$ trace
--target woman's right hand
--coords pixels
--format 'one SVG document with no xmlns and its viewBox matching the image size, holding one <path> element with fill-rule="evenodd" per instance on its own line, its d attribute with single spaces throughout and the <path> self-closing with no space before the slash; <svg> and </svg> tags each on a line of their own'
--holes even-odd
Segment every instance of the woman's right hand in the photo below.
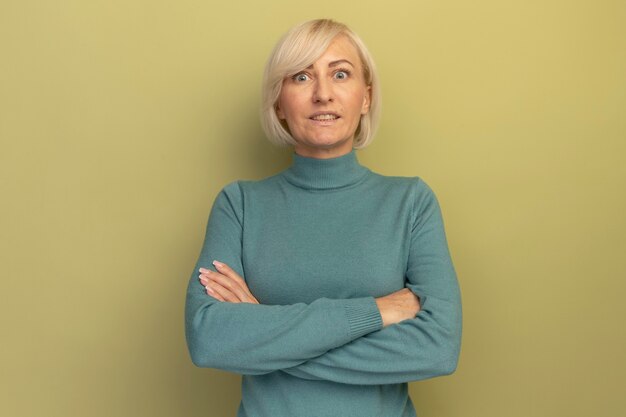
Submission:
<svg viewBox="0 0 626 417">
<path fill-rule="evenodd" d="M 415 317 L 421 308 L 419 299 L 409 288 L 404 288 L 400 290 L 382 297 L 376 298 L 376 303 L 379 309 L 383 322 L 383 327 L 400 322 L 404 320 L 411 319 Z"/>
<path fill-rule="evenodd" d="M 250 291 L 244 279 L 231 268 L 227 265 L 217 261 L 212 261 L 218 273 L 205 268 L 200 268 L 199 271 L 200 272 L 199 279 L 201 283 L 205 288 L 208 294 L 221 301 L 235 303 L 245 303 L 260 304 Z"/>
</svg>

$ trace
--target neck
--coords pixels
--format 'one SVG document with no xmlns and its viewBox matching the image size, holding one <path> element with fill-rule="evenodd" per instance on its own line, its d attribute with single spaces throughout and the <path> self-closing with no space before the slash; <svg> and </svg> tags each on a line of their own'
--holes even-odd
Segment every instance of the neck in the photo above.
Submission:
<svg viewBox="0 0 626 417">
<path fill-rule="evenodd" d="M 301 188 L 316 190 L 331 189 L 335 189 L 350 186 L 360 181 L 369 170 L 358 163 L 355 150 L 338 157 L 323 158 L 313 158 L 293 153 L 293 165 L 282 174 L 287 181 Z"/>
<path fill-rule="evenodd" d="M 320 159 L 327 159 L 340 157 L 353 151 L 353 137 L 340 143 L 335 144 L 326 148 L 320 147 L 307 146 L 306 144 L 298 143 L 294 146 L 295 153 L 301 156 L 306 157 Z"/>
</svg>

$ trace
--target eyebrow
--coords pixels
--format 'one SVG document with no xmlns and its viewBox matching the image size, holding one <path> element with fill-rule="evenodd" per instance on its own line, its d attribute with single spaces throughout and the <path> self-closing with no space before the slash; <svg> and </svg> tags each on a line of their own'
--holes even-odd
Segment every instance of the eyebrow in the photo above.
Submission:
<svg viewBox="0 0 626 417">
<path fill-rule="evenodd" d="M 333 67 L 346 63 L 353 67 L 355 66 L 348 60 L 346 59 L 341 59 L 339 60 L 333 61 L 328 64 L 329 67 Z M 313 64 L 306 68 L 308 69 L 312 69 L 313 68 Z"/>
</svg>

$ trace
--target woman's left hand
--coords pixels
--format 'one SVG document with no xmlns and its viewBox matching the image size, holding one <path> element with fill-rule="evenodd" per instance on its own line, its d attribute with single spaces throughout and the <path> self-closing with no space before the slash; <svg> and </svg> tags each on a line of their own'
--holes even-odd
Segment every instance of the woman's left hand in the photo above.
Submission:
<svg viewBox="0 0 626 417">
<path fill-rule="evenodd" d="M 221 301 L 236 303 L 248 303 L 259 304 L 258 300 L 253 296 L 243 278 L 239 275 L 227 265 L 214 260 L 213 264 L 218 272 L 203 268 L 198 269 L 200 273 L 199 277 L 200 281 L 207 291 L 208 294 Z"/>
</svg>

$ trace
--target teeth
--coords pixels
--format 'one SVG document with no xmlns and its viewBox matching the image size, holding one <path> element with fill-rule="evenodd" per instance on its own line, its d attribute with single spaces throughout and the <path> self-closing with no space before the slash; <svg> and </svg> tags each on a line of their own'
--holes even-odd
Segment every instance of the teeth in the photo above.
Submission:
<svg viewBox="0 0 626 417">
<path fill-rule="evenodd" d="M 333 120 L 339 118 L 335 115 L 329 114 L 325 114 L 321 115 L 318 115 L 312 118 L 315 120 L 321 121 L 328 120 Z"/>
</svg>

